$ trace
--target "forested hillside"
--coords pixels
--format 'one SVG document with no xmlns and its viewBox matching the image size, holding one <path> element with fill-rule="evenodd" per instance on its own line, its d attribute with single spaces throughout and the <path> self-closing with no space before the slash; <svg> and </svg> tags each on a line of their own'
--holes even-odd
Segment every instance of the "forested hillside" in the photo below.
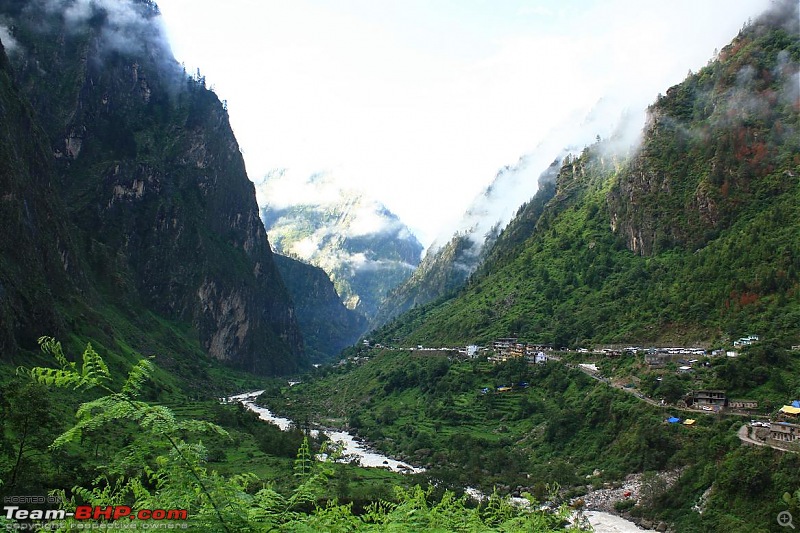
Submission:
<svg viewBox="0 0 800 533">
<path fill-rule="evenodd" d="M 800 99 L 798 77 L 800 55 L 795 4 L 789 2 L 784 9 L 750 24 L 706 66 L 669 90 L 651 106 L 640 147 L 633 153 L 615 153 L 613 139 L 596 143 L 563 164 L 556 179 L 554 195 L 541 210 L 542 195 L 532 200 L 499 238 L 490 258 L 454 299 L 417 309 L 379 332 L 378 339 L 401 339 L 408 344 L 485 342 L 493 338 L 515 334 L 530 340 L 567 347 L 591 343 L 674 341 L 704 343 L 754 332 L 794 341 L 798 338 L 800 255 Z"/>
</svg>

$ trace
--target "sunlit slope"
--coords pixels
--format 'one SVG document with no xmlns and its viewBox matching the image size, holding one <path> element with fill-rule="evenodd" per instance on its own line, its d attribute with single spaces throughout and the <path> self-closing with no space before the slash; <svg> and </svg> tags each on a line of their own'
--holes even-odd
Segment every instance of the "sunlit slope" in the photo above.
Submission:
<svg viewBox="0 0 800 533">
<path fill-rule="evenodd" d="M 516 334 L 528 339 L 565 346 L 594 342 L 705 341 L 752 332 L 794 338 L 800 311 L 798 279 L 800 268 L 800 87 L 798 72 L 799 53 L 796 4 L 786 3 L 789 13 L 770 13 L 749 26 L 708 65 L 668 91 L 651 106 L 640 149 L 635 154 L 613 153 L 613 140 L 598 142 L 564 163 L 556 179 L 555 194 L 534 218 L 509 226 L 527 228 L 509 244 L 501 235 L 490 259 L 455 298 L 415 310 L 379 332 L 378 338 L 416 344 L 484 342 L 494 337 Z"/>
</svg>

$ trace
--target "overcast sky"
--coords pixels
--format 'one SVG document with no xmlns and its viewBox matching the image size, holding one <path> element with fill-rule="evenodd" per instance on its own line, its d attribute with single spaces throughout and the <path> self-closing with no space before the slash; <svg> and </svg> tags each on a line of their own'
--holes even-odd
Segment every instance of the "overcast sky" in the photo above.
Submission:
<svg viewBox="0 0 800 533">
<path fill-rule="evenodd" d="M 176 57 L 192 72 L 199 67 L 221 99 L 227 100 L 232 125 L 243 150 L 250 178 L 256 182 L 271 169 L 285 168 L 300 181 L 315 172 L 328 171 L 338 179 L 365 190 L 401 217 L 426 245 L 459 216 L 502 166 L 515 163 L 521 155 L 531 152 L 569 117 L 582 117 L 603 97 L 637 110 L 708 62 L 715 49 L 729 43 L 749 17 L 755 18 L 769 3 L 765 0 L 277 0 L 158 0 Z"/>
</svg>

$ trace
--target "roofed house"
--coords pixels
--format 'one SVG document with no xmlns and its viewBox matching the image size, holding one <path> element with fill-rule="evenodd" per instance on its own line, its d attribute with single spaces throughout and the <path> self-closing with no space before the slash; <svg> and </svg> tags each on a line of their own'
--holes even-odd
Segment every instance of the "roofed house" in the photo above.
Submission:
<svg viewBox="0 0 800 533">
<path fill-rule="evenodd" d="M 727 405 L 727 400 L 725 391 L 721 390 L 695 390 L 690 393 L 688 404 L 699 406 L 710 406 L 723 407 Z"/>
<path fill-rule="evenodd" d="M 751 410 L 758 409 L 758 401 L 745 399 L 731 399 L 728 403 L 728 408 L 734 409 Z"/>
<path fill-rule="evenodd" d="M 770 427 L 769 439 L 778 444 L 792 443 L 796 441 L 800 440 L 800 425 L 794 424 L 787 422 L 773 422 Z"/>
<path fill-rule="evenodd" d="M 793 405 L 783 405 L 779 411 L 779 414 L 785 417 L 793 418 L 797 418 L 800 414 L 800 407 Z"/>
</svg>

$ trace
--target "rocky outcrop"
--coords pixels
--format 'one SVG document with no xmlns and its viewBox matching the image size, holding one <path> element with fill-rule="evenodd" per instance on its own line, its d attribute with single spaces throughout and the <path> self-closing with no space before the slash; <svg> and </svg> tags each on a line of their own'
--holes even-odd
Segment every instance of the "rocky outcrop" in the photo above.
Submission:
<svg viewBox="0 0 800 533">
<path fill-rule="evenodd" d="M 332 282 L 323 269 L 298 260 L 275 254 L 276 264 L 293 300 L 298 323 L 302 333 L 307 353 L 311 362 L 324 363 L 336 358 L 343 349 L 354 344 L 367 328 L 367 320 L 358 312 L 348 308 L 342 303 Z"/>
<path fill-rule="evenodd" d="M 44 134 L 36 124 L 30 108 L 14 84 L 4 49 L 0 43 L 0 228 L 0 360 L 12 357 L 19 348 L 36 346 L 36 338 L 45 332 L 56 335 L 64 331 L 65 324 L 55 308 L 58 300 L 85 287 L 71 234 L 72 228 L 66 220 L 66 213 L 54 186 L 54 175 Z"/>
<path fill-rule="evenodd" d="M 213 357 L 239 368 L 263 374 L 292 371 L 305 363 L 302 339 L 288 293 L 277 271 L 239 148 L 223 105 L 199 76 L 190 79 L 174 60 L 161 33 L 156 5 L 146 0 L 125 0 L 112 10 L 101 2 L 86 2 L 87 12 L 65 14 L 65 7 L 55 3 L 31 3 L 18 11 L 6 6 L 5 16 L 13 19 L 22 52 L 13 60 L 17 82 L 32 103 L 49 139 L 61 195 L 68 206 L 69 217 L 79 229 L 95 284 L 117 301 L 139 303 L 170 320 L 191 324 L 204 348 Z"/>
</svg>

